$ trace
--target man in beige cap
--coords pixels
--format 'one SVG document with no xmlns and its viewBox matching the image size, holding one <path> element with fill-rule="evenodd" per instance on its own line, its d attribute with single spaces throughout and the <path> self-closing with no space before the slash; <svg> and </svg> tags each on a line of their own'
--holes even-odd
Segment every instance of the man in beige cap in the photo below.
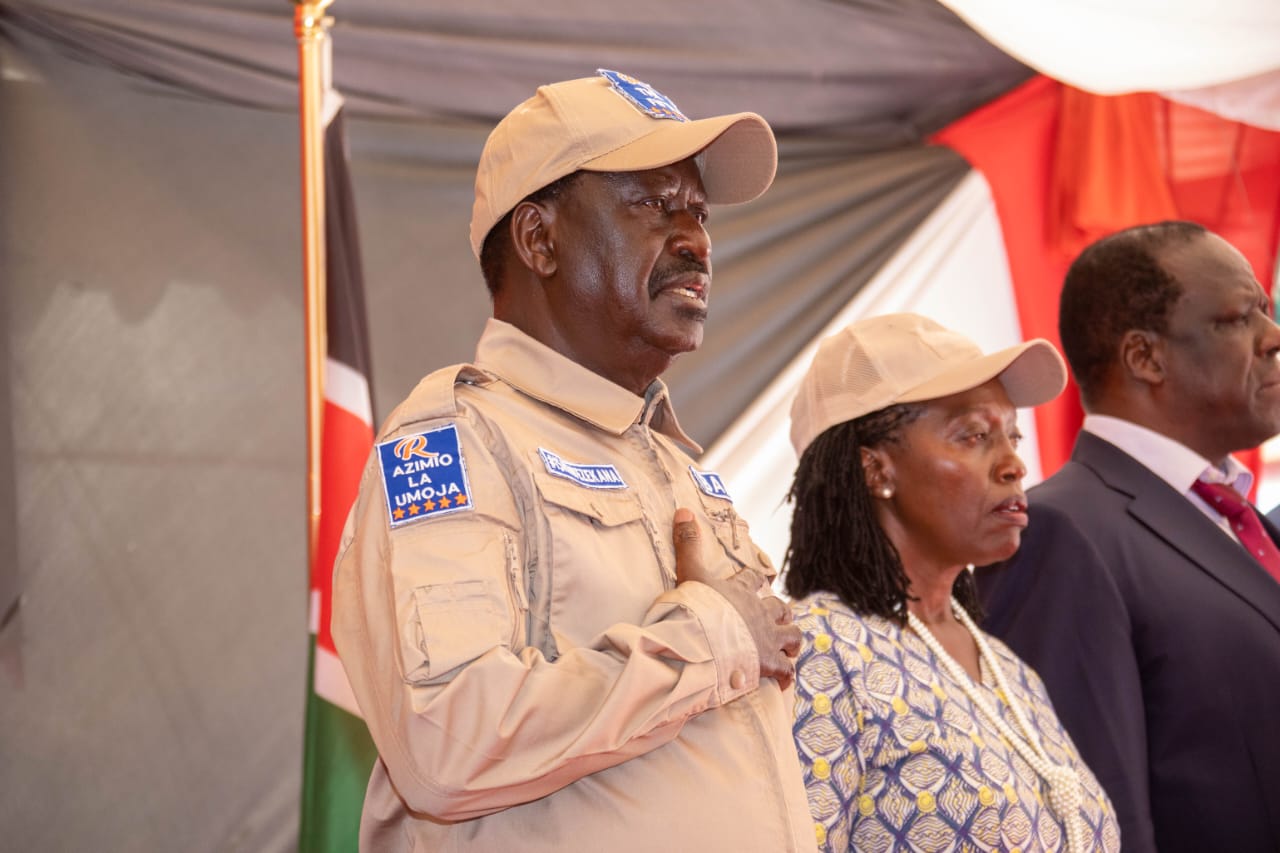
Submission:
<svg viewBox="0 0 1280 853">
<path fill-rule="evenodd" d="M 497 125 L 481 154 L 470 238 L 495 304 L 472 364 L 450 366 L 428 376 L 388 419 L 372 453 L 335 568 L 333 636 L 380 755 L 367 791 L 361 834 L 362 849 L 486 851 L 812 850 L 815 844 L 791 733 L 790 683 L 800 636 L 782 602 L 764 592 L 774 569 L 752 542 L 719 476 L 699 468 L 680 446 L 698 448 L 680 429 L 660 375 L 677 355 L 699 346 L 711 288 L 710 242 L 704 226 L 710 203 L 746 202 L 768 189 L 777 163 L 775 141 L 765 120 L 749 112 L 691 122 L 663 95 L 627 75 L 601 70 L 599 76 L 545 86 Z"/>
</svg>

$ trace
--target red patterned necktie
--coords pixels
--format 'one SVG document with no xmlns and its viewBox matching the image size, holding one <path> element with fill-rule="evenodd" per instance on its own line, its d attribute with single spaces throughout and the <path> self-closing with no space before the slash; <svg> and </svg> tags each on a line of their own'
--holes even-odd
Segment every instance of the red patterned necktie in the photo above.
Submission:
<svg viewBox="0 0 1280 853">
<path fill-rule="evenodd" d="M 1254 509 L 1239 492 L 1227 485 L 1196 480 L 1191 489 L 1227 519 L 1240 542 L 1248 551 L 1276 580 L 1280 582 L 1280 551 L 1267 533 Z"/>
</svg>

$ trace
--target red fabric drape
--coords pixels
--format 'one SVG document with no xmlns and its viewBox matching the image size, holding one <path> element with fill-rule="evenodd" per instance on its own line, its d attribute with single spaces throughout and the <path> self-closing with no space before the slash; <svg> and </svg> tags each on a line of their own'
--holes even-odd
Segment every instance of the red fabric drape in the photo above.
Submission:
<svg viewBox="0 0 1280 853">
<path fill-rule="evenodd" d="M 1062 278 L 1071 259 L 1090 241 L 1124 227 L 1173 218 L 1198 221 L 1238 247 L 1250 261 L 1260 281 L 1271 290 L 1280 230 L 1280 134 L 1244 125 L 1147 93 L 1099 97 L 1040 76 L 938 132 L 933 141 L 954 148 L 987 178 L 1002 227 L 1023 335 L 1057 342 L 1057 305 Z M 1074 384 L 1060 398 L 1036 411 L 1044 476 L 1052 474 L 1068 458 L 1082 415 Z M 1259 457 L 1253 451 L 1242 460 L 1257 470 Z"/>
<path fill-rule="evenodd" d="M 1057 321 L 1058 293 L 1069 259 L 1051 244 L 1049 221 L 1052 167 L 1056 148 L 1062 87 L 1050 79 L 1039 76 L 941 130 L 933 140 L 953 148 L 984 174 L 990 187 L 1003 234 L 1023 337 L 1044 337 L 1058 344 Z M 1048 477 L 1067 459 L 1081 418 L 1077 395 L 1070 390 L 1035 412 L 1043 474 Z"/>
</svg>

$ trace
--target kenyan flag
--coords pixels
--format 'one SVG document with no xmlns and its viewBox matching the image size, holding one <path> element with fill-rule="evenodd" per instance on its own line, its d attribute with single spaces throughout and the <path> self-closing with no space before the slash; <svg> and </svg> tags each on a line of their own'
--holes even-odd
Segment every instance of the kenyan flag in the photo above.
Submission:
<svg viewBox="0 0 1280 853">
<path fill-rule="evenodd" d="M 328 355 L 325 370 L 319 534 L 310 572 L 310 664 L 306 719 L 303 790 L 299 844 L 301 853 L 355 853 L 365 790 L 377 754 L 334 648 L 330 627 L 333 566 L 345 520 L 357 494 L 360 476 L 374 436 L 371 395 L 368 380 L 370 363 L 360 255 L 342 117 L 339 107 L 325 129 L 326 284 Z"/>
</svg>

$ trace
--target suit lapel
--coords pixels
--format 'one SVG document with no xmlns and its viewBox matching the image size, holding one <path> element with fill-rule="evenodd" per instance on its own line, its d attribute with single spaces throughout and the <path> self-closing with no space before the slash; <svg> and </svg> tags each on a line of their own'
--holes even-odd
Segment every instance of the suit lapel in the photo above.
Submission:
<svg viewBox="0 0 1280 853">
<path fill-rule="evenodd" d="M 1128 512 L 1135 520 L 1181 553 L 1192 563 L 1256 609 L 1280 631 L 1280 586 L 1251 558 L 1246 550 L 1233 541 L 1190 501 L 1136 460 L 1110 443 L 1088 433 L 1080 432 L 1072 458 L 1093 471 L 1106 486 L 1129 497 Z M 1277 530 L 1264 520 L 1269 534 L 1276 540 Z"/>
</svg>

